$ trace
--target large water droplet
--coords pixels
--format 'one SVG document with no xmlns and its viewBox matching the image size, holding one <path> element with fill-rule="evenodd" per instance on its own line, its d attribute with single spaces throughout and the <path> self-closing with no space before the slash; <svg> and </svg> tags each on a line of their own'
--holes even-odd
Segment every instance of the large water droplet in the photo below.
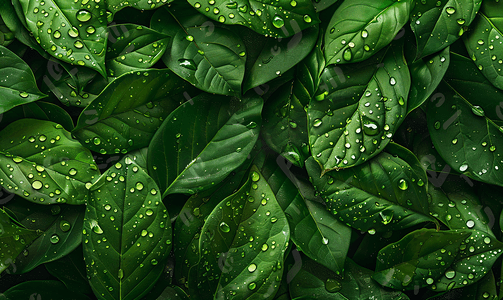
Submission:
<svg viewBox="0 0 503 300">
<path fill-rule="evenodd" d="M 260 176 L 257 172 L 253 171 L 251 175 L 251 178 L 253 182 L 257 182 L 260 178 Z"/>
<path fill-rule="evenodd" d="M 86 22 L 90 20 L 92 16 L 90 12 L 84 9 L 82 9 L 78 11 L 76 15 L 77 20 L 79 20 L 81 22 Z"/>
<path fill-rule="evenodd" d="M 363 118 L 362 116 L 363 124 L 363 130 L 366 135 L 370 136 L 374 136 L 378 134 L 379 133 L 379 129 L 377 123 L 369 118 L 364 116 Z"/>
<path fill-rule="evenodd" d="M 228 224 L 224 222 L 221 222 L 219 226 L 220 230 L 225 233 L 228 233 L 230 230 L 230 228 Z"/>
<path fill-rule="evenodd" d="M 251 273 L 255 271 L 257 269 L 257 265 L 253 263 L 248 266 L 248 271 Z"/>
<path fill-rule="evenodd" d="M 474 227 L 475 223 L 473 220 L 469 220 L 466 222 L 466 226 L 471 229 L 472 228 Z"/>
<path fill-rule="evenodd" d="M 50 242 L 53 244 L 57 244 L 58 243 L 60 239 L 58 235 L 57 234 L 53 234 L 50 238 Z"/>
<path fill-rule="evenodd" d="M 405 179 L 401 179 L 400 178 L 398 187 L 402 190 L 407 190 L 408 188 L 408 184 L 406 180 Z"/>
<path fill-rule="evenodd" d="M 327 245 L 329 242 L 328 238 L 324 237 L 323 236 L 322 243 L 325 245 Z"/>
<path fill-rule="evenodd" d="M 277 28 L 280 28 L 284 26 L 284 22 L 283 18 L 279 17 L 281 16 L 275 15 L 272 21 L 273 26 Z"/>
<path fill-rule="evenodd" d="M 61 220 L 60 223 L 60 229 L 64 232 L 66 232 L 70 230 L 71 226 L 71 225 L 68 221 L 64 220 Z"/>
<path fill-rule="evenodd" d="M 456 276 L 456 272 L 453 270 L 447 270 L 445 273 L 445 277 L 449 279 L 451 279 L 455 277 Z"/>
<path fill-rule="evenodd" d="M 322 124 L 322 120 L 318 118 L 319 119 L 315 119 L 313 123 L 314 128 L 315 127 L 318 127 Z"/>
<path fill-rule="evenodd" d="M 179 59 L 178 61 L 180 66 L 181 66 L 187 69 L 192 70 L 196 70 L 197 68 L 197 66 L 193 60 L 189 59 Z"/>
<path fill-rule="evenodd" d="M 93 232 L 97 234 L 103 234 L 103 230 L 101 228 L 98 224 L 94 224 L 94 226 L 92 228 Z"/>
<path fill-rule="evenodd" d="M 484 116 L 484 111 L 480 106 L 476 106 L 476 105 L 472 107 L 472 112 L 477 116 Z"/>
<path fill-rule="evenodd" d="M 37 190 L 41 189 L 43 185 L 41 181 L 37 180 L 35 180 L 32 184 L 32 188 Z"/>
<path fill-rule="evenodd" d="M 461 172 L 465 172 L 468 168 L 468 165 L 466 164 L 464 164 L 460 166 L 459 169 Z"/>
<path fill-rule="evenodd" d="M 256 283 L 252 282 L 248 285 L 248 287 L 250 290 L 254 290 L 256 287 Z"/>
<path fill-rule="evenodd" d="M 456 11 L 457 10 L 453 7 L 447 7 L 446 10 L 447 14 L 451 15 L 455 13 Z"/>
<path fill-rule="evenodd" d="M 343 59 L 346 61 L 351 61 L 352 57 L 352 52 L 350 48 L 349 47 L 345 49 L 343 53 Z"/>
<path fill-rule="evenodd" d="M 325 288 L 329 293 L 333 293 L 337 292 L 341 290 L 342 286 L 340 282 L 334 279 L 328 278 L 325 283 Z"/>
<path fill-rule="evenodd" d="M 396 81 L 394 77 L 391 77 L 390 80 L 390 85 L 394 86 L 396 83 Z"/>
</svg>

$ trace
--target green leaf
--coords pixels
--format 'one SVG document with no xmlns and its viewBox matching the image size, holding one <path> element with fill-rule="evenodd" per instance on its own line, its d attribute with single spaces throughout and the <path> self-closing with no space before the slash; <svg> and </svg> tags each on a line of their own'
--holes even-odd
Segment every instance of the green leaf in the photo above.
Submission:
<svg viewBox="0 0 503 300">
<path fill-rule="evenodd" d="M 327 210 L 325 206 L 316 201 L 322 201 L 314 197 L 315 191 L 311 184 L 305 179 L 297 177 L 282 160 L 268 157 L 260 168 L 263 175 L 267 181 L 276 197 L 286 216 L 291 230 L 291 239 L 296 244 L 298 249 L 312 259 L 330 269 L 338 274 L 342 274 L 347 253 L 351 238 L 351 229 L 341 222 Z"/>
<path fill-rule="evenodd" d="M 51 121 L 62 125 L 66 130 L 70 131 L 74 128 L 73 121 L 71 117 L 65 110 L 58 106 L 54 104 L 48 102 L 40 101 L 36 101 L 36 102 L 24 104 L 16 107 L 3 114 L 0 120 L 0 129 L 4 128 L 11 123 L 15 121 L 20 119 L 27 118 Z"/>
<path fill-rule="evenodd" d="M 69 290 L 85 294 L 90 294 L 92 291 L 86 276 L 85 264 L 82 258 L 83 256 L 83 250 L 80 246 L 69 254 L 55 261 L 44 264 L 49 273 L 62 281 Z"/>
<path fill-rule="evenodd" d="M 484 1 L 480 10 L 471 27 L 471 29 L 463 38 L 466 48 L 470 56 L 474 61 L 478 68 L 482 73 L 492 84 L 500 89 L 503 89 L 503 72 L 502 68 L 503 58 L 503 44 L 497 40 L 503 38 L 503 2 L 491 1 Z"/>
<path fill-rule="evenodd" d="M 264 123 L 263 135 L 265 140 L 269 147 L 281 154 L 295 165 L 302 167 L 309 154 L 308 145 L 307 122 L 307 115 L 305 109 L 314 95 L 319 85 L 321 74 L 325 66 L 324 61 L 323 54 L 318 45 L 313 50 L 297 67 L 296 78 L 293 82 L 285 84 L 281 87 L 271 96 L 271 100 L 266 103 L 264 110 Z"/>
<path fill-rule="evenodd" d="M 407 109 L 407 99 L 411 82 L 409 72 L 403 57 L 401 41 L 383 50 L 376 56 L 362 63 L 338 67 L 330 66 L 323 71 L 319 92 L 319 97 L 312 99 L 308 108 L 308 118 L 309 140 L 312 155 L 323 167 L 323 173 L 332 170 L 352 167 L 360 164 L 381 152 L 391 139 L 406 115 Z"/>
<path fill-rule="evenodd" d="M 205 2 L 197 0 L 189 0 L 188 2 L 202 14 L 213 20 L 229 25 L 234 24 L 238 24 L 248 27 L 257 32 L 264 35 L 279 38 L 283 38 L 291 36 L 302 30 L 320 22 L 317 15 L 311 0 L 280 0 L 272 2 L 261 0 L 257 1 L 249 0 L 241 0 L 235 1 L 221 0 Z"/>
<path fill-rule="evenodd" d="M 211 187 L 221 181 L 231 172 L 244 162 L 257 140 L 261 122 L 260 114 L 264 103 L 259 96 L 241 99 L 205 94 L 201 94 L 177 108 L 163 123 L 152 139 L 149 146 L 147 159 L 149 173 L 159 186 L 163 196 L 175 193 L 187 193 L 192 194 Z"/>
<path fill-rule="evenodd" d="M 264 43 L 259 46 L 254 38 L 247 44 L 247 48 L 249 64 L 247 62 L 247 73 L 243 85 L 243 90 L 246 91 L 264 84 L 269 84 L 270 81 L 284 75 L 289 70 L 298 64 L 313 51 L 318 39 L 319 26 L 314 26 L 298 32 L 293 36 L 286 39 L 279 39 L 267 38 Z"/>
<path fill-rule="evenodd" d="M 222 200 L 208 217 L 203 227 L 199 243 L 200 249 L 200 260 L 196 270 L 198 276 L 189 282 L 189 290 L 197 290 L 196 294 L 202 295 L 206 298 L 212 294 L 214 299 L 219 299 L 230 293 L 241 299 L 252 298 L 259 298 L 264 299 L 272 297 L 278 289 L 283 272 L 283 259 L 290 235 L 288 223 L 285 216 L 272 191 L 264 178 L 255 166 L 251 168 L 249 180 L 242 186 L 238 192 Z"/>
<path fill-rule="evenodd" d="M 60 125 L 49 121 L 30 119 L 22 119 L 12 123 L 0 132 L 0 161 L 6 166 L 0 174 L 0 184 L 9 191 L 35 203 L 44 204 L 66 203 L 71 204 L 82 204 L 86 201 L 88 194 L 88 188 L 100 173 L 89 150 L 85 148 L 77 141 L 71 138 L 71 134 Z"/>
<path fill-rule="evenodd" d="M 317 263 L 307 258 L 302 257 L 302 268 L 293 279 L 289 286 L 292 299 L 346 300 L 351 299 L 370 299 L 403 300 L 409 299 L 406 295 L 399 291 L 394 291 L 380 286 L 372 280 L 372 271 L 358 265 L 350 259 L 346 259 L 345 270 L 346 268 L 344 279 L 342 279 L 332 271 Z"/>
<path fill-rule="evenodd" d="M 463 289 L 463 293 L 464 294 L 460 295 L 461 299 L 473 299 L 477 300 L 492 299 L 497 299 L 497 289 L 495 280 L 493 272 L 489 271 L 482 279 L 477 282 L 477 284 L 473 284 Z"/>
<path fill-rule="evenodd" d="M 128 7 L 132 7 L 139 10 L 149 10 L 156 9 L 160 7 L 174 1 L 172 0 L 162 0 L 158 1 L 144 0 L 126 0 L 128 1 L 120 0 L 106 0 L 107 8 L 110 12 L 114 14 L 124 8 Z"/>
<path fill-rule="evenodd" d="M 166 53 L 163 57 L 163 61 L 172 71 L 198 88 L 207 92 L 228 95 L 240 95 L 245 68 L 246 54 L 241 38 L 230 30 L 212 22 L 203 16 L 198 14 L 187 15 L 178 17 L 174 15 L 172 10 L 159 9 L 152 19 L 152 28 L 157 29 L 162 32 L 161 28 L 169 27 L 169 34 L 173 35 L 170 53 Z"/>
<path fill-rule="evenodd" d="M 2 254 L 0 261 L 0 274 L 10 266 L 15 270 L 16 269 L 15 260 L 18 255 L 22 252 L 26 245 L 38 237 L 38 233 L 32 230 L 26 229 L 15 224 L 4 210 L 0 208 L 0 250 Z"/>
<path fill-rule="evenodd" d="M 416 56 L 419 58 L 424 57 L 439 51 L 450 45 L 462 36 L 474 19 L 481 5 L 482 0 L 443 0 L 439 1 L 433 0 L 423 1 L 415 0 L 416 4 L 411 13 L 411 28 L 415 35 L 418 49 Z"/>
<path fill-rule="evenodd" d="M 66 288 L 64 284 L 58 281 L 52 280 L 36 280 L 32 281 L 25 281 L 5 291 L 3 295 L 9 300 L 24 299 L 38 299 L 65 300 L 69 299 L 80 300 L 89 300 L 90 298 L 83 294 L 77 293 Z"/>
<path fill-rule="evenodd" d="M 71 252 L 81 244 L 82 236 L 82 227 L 84 215 L 84 207 L 67 205 L 35 206 L 31 203 L 21 199 L 17 199 L 5 206 L 15 214 L 20 223 L 28 229 L 43 233 L 32 242 L 26 244 L 25 251 L 16 258 L 16 270 L 12 270 L 12 273 L 20 274 L 28 272 L 41 264 L 57 260 L 65 256 Z"/>
<path fill-rule="evenodd" d="M 330 21 L 325 36 L 325 57 L 328 65 L 336 63 L 341 64 L 352 62 L 362 62 L 375 54 L 384 47 L 392 42 L 398 32 L 406 23 L 409 19 L 409 15 L 413 7 L 413 0 L 400 1 L 386 0 L 382 1 L 364 0 L 346 0 L 338 8 L 335 12 Z"/>
<path fill-rule="evenodd" d="M 410 65 L 411 81 L 411 88 L 408 100 L 408 113 L 420 106 L 431 96 L 440 83 L 448 68 L 450 63 L 450 58 L 449 47 L 446 47 L 444 50 L 428 59 L 420 59 L 414 62 Z"/>
<path fill-rule="evenodd" d="M 13 32 L 17 40 L 35 50 L 42 55 L 48 56 L 38 43 L 37 45 L 35 40 L 32 35 L 31 37 L 29 32 L 23 24 L 22 20 L 20 20 L 13 3 L 10 1 L 0 1 L 0 14 L 2 20 L 9 29 L 9 30 Z"/>
<path fill-rule="evenodd" d="M 448 231 L 438 232 L 433 229 L 420 229 L 409 234 L 399 241 L 391 244 L 381 249 L 378 253 L 376 271 L 372 277 L 379 283 L 384 286 L 397 289 L 412 289 L 416 286 L 422 287 L 432 285 L 438 277 L 442 277 L 448 268 L 454 263 L 464 239 L 468 238 L 471 233 L 463 231 L 459 232 L 455 231 Z M 450 277 L 450 272 L 445 275 Z"/>
<path fill-rule="evenodd" d="M 39 100 L 47 96 L 41 92 L 36 85 L 35 78 L 31 69 L 24 61 L 11 51 L 3 46 L 0 45 L 0 77 L 3 79 L 0 83 L 0 95 L 2 99 L 2 102 L 0 106 L 0 113 L 3 113 L 17 106 Z"/>
<path fill-rule="evenodd" d="M 106 78 L 105 65 L 104 59 L 105 55 L 107 38 L 106 21 L 106 15 L 102 13 L 106 6 L 105 1 L 98 2 L 91 5 L 87 5 L 82 2 L 76 3 L 63 0 L 53 0 L 43 4 L 30 0 L 19 0 L 26 20 L 27 27 L 31 32 L 38 42 L 48 53 L 56 58 L 68 63 L 87 67 L 99 72 Z"/>
<path fill-rule="evenodd" d="M 501 91 L 488 82 L 471 61 L 467 58 L 456 54 L 451 54 L 451 65 L 448 70 L 443 81 L 438 88 L 439 95 L 428 102 L 427 115 L 428 129 L 435 147 L 443 159 L 454 169 L 471 178 L 484 182 L 502 186 L 503 175 L 500 171 L 503 167 L 503 162 L 499 157 L 503 150 L 503 134 L 500 127 L 502 117 L 501 107 L 497 103 L 503 103 L 503 97 Z"/>
<path fill-rule="evenodd" d="M 96 99 L 81 112 L 76 127 L 72 132 L 80 142 L 88 148 L 101 154 L 124 153 L 147 146 L 164 119 L 177 107 L 181 104 L 181 94 L 185 91 L 183 82 L 169 70 L 145 70 L 128 72 L 110 83 Z"/>
<path fill-rule="evenodd" d="M 312 1 L 316 11 L 319 12 L 320 12 L 328 8 L 340 0 L 315 0 L 313 1 Z"/>
<path fill-rule="evenodd" d="M 495 237 L 489 226 L 489 220 L 477 196 L 472 189 L 467 186 L 466 181 L 458 178 L 457 180 L 450 179 L 443 184 L 438 188 L 431 187 L 428 191 L 430 195 L 430 213 L 435 217 L 440 220 L 450 229 L 472 229 L 482 231 L 487 233 L 494 238 Z"/>
<path fill-rule="evenodd" d="M 89 281 L 95 294 L 104 299 L 138 299 L 152 288 L 164 269 L 168 254 L 171 249 L 172 237 L 171 224 L 167 210 L 162 202 L 161 194 L 157 186 L 147 173 L 134 162 L 132 157 L 125 156 L 98 179 L 90 189 L 91 196 L 86 208 L 84 223 L 83 247 Z"/>
<path fill-rule="evenodd" d="M 168 36 L 144 26 L 132 24 L 122 24 L 118 25 L 113 25 L 108 27 L 109 37 L 110 42 L 108 46 L 106 57 L 107 71 L 109 75 L 117 77 L 123 74 L 133 70 L 150 68 L 159 60 L 165 52 L 167 48 L 169 40 Z"/>
<path fill-rule="evenodd" d="M 368 162 L 359 166 L 348 169 L 330 172 L 320 177 L 321 169 L 313 158 L 309 158 L 306 162 L 306 167 L 311 181 L 322 197 L 327 203 L 327 209 L 339 217 L 342 222 L 359 230 L 368 231 L 372 234 L 383 231 L 389 227 L 393 230 L 405 228 L 424 222 L 433 221 L 429 214 L 425 182 L 426 182 L 424 171 L 417 173 L 413 167 L 400 157 L 383 152 Z"/>
</svg>

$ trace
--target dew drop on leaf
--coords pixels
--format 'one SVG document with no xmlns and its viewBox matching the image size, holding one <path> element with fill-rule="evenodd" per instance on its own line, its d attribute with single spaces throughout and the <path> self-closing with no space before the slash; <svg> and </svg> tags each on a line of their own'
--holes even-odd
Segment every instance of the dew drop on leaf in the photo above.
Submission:
<svg viewBox="0 0 503 300">
<path fill-rule="evenodd" d="M 408 184 L 406 180 L 405 179 L 401 179 L 400 178 L 398 187 L 402 190 L 407 190 L 408 188 Z"/>
<path fill-rule="evenodd" d="M 485 114 L 483 109 L 479 106 L 476 106 L 476 105 L 472 107 L 472 112 L 477 116 L 484 116 L 484 114 Z"/>
<path fill-rule="evenodd" d="M 219 226 L 219 227 L 222 232 L 226 233 L 230 232 L 230 228 L 228 224 L 224 222 L 221 222 Z"/>
<path fill-rule="evenodd" d="M 277 28 L 280 28 L 284 26 L 284 22 L 283 18 L 277 15 L 275 15 L 272 21 L 273 26 Z"/>
<path fill-rule="evenodd" d="M 257 269 L 257 265 L 253 263 L 248 266 L 248 271 L 251 273 L 255 271 Z"/>
<path fill-rule="evenodd" d="M 60 239 L 58 235 L 57 234 L 53 234 L 50 238 L 50 242 L 53 244 L 57 244 L 58 243 Z"/>
<path fill-rule="evenodd" d="M 89 21 L 92 17 L 92 14 L 88 11 L 84 9 L 82 9 L 78 11 L 76 15 L 77 20 L 79 20 L 81 22 L 85 22 Z"/>
<path fill-rule="evenodd" d="M 64 220 L 61 220 L 59 226 L 60 224 L 60 229 L 64 232 L 66 232 L 70 230 L 71 229 L 71 225 L 68 221 Z"/>
<path fill-rule="evenodd" d="M 335 293 L 341 290 L 342 288 L 342 286 L 340 282 L 334 279 L 330 278 L 328 278 L 325 282 L 325 288 L 327 292 L 331 293 Z"/>
</svg>

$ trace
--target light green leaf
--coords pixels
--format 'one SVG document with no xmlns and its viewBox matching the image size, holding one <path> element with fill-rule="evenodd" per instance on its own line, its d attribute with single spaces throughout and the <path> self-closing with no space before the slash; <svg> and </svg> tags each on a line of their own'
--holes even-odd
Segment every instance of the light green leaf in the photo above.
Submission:
<svg viewBox="0 0 503 300">
<path fill-rule="evenodd" d="M 133 158 L 127 155 L 104 173 L 94 184 L 90 189 L 91 195 L 86 207 L 83 241 L 84 257 L 91 286 L 95 294 L 104 299 L 139 299 L 151 289 L 163 271 L 171 248 L 172 238 L 171 224 L 167 210 L 162 201 L 160 192 L 157 186 L 147 173 L 134 162 Z"/>
<path fill-rule="evenodd" d="M 5 167 L 0 173 L 0 184 L 10 192 L 14 193 L 30 201 L 41 204 L 53 204 L 57 203 L 82 204 L 86 201 L 88 194 L 88 188 L 99 175 L 98 169 L 89 150 L 85 148 L 77 141 L 73 139 L 68 131 L 64 130 L 62 126 L 53 122 L 33 119 L 22 119 L 12 123 L 0 132 L 0 160 Z"/>
<path fill-rule="evenodd" d="M 398 32 L 406 23 L 409 19 L 409 15 L 413 7 L 413 0 L 400 1 L 386 0 L 381 1 L 367 0 L 346 0 L 338 8 L 335 12 L 330 21 L 325 36 L 325 57 L 328 65 L 336 63 L 339 64 L 364 61 L 392 42 Z"/>
</svg>

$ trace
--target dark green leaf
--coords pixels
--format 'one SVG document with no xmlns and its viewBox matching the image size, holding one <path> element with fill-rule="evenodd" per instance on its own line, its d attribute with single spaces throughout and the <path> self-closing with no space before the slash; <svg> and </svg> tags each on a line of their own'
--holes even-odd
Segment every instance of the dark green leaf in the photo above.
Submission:
<svg viewBox="0 0 503 300">
<path fill-rule="evenodd" d="M 87 279 L 86 274 L 85 264 L 82 258 L 83 256 L 83 250 L 80 246 L 69 254 L 55 261 L 45 264 L 46 268 L 50 274 L 54 276 L 64 283 L 67 288 L 75 292 L 79 292 L 85 294 L 90 294 L 92 291 Z"/>
<path fill-rule="evenodd" d="M 489 271 L 483 278 L 476 283 L 478 284 L 473 284 L 463 289 L 463 293 L 460 299 L 469 299 L 480 300 L 489 299 L 494 300 L 492 299 L 497 299 L 497 289 L 495 280 L 494 275 L 492 271 Z"/>
<path fill-rule="evenodd" d="M 440 84 L 437 97 L 432 98 L 428 103 L 427 119 L 429 132 L 436 149 L 444 160 L 454 169 L 471 178 L 496 185 L 502 185 L 503 176 L 499 169 L 503 169 L 503 161 L 499 157 L 503 150 L 503 135 L 501 127 L 503 116 L 499 103 L 503 103 L 503 95 L 500 90 L 491 85 L 468 58 L 453 53 L 451 57 L 451 64 L 442 83 Z"/>
<path fill-rule="evenodd" d="M 415 168 L 399 157 L 383 152 L 368 162 L 359 166 L 344 170 L 332 171 L 320 177 L 321 169 L 313 158 L 309 158 L 306 162 L 306 167 L 310 176 L 310 180 L 327 203 L 327 208 L 343 222 L 359 230 L 368 231 L 372 234 L 385 230 L 389 227 L 394 230 L 410 227 L 422 222 L 433 221 L 429 214 L 425 183 L 426 179 L 424 172 L 416 173 Z"/>
<path fill-rule="evenodd" d="M 11 271 L 18 274 L 25 273 L 44 263 L 54 261 L 63 257 L 71 252 L 81 243 L 82 237 L 82 227 L 84 215 L 84 207 L 80 206 L 62 205 L 55 205 L 38 207 L 29 202 L 20 199 L 16 199 L 5 206 L 14 213 L 22 225 L 31 230 L 36 230 L 44 233 L 31 243 L 27 243 L 25 251 L 16 258 L 16 270 Z"/>
<path fill-rule="evenodd" d="M 152 139 L 147 157 L 149 173 L 158 184 L 163 196 L 174 193 L 186 193 L 193 194 L 199 191 L 209 188 L 223 180 L 228 174 L 244 162 L 251 151 L 257 139 L 261 123 L 260 115 L 264 101 L 259 97 L 241 99 L 206 94 L 202 94 L 185 103 L 175 110 L 163 123 Z"/>
<path fill-rule="evenodd" d="M 66 300 L 70 299 L 75 300 L 89 300 L 90 298 L 85 295 L 72 291 L 66 288 L 63 283 L 53 280 L 36 280 L 32 281 L 26 281 L 15 286 L 5 291 L 3 295 L 9 300 L 27 299 L 34 300 L 44 299 L 59 300 Z"/>
<path fill-rule="evenodd" d="M 169 37 L 161 33 L 140 25 L 130 24 L 121 24 L 108 27 L 109 35 L 108 37 L 110 41 L 106 56 L 107 71 L 109 75 L 117 77 L 132 70 L 151 68 L 162 56 L 168 47 Z"/>
<path fill-rule="evenodd" d="M 241 38 L 230 30 L 213 23 L 203 16 L 198 14 L 179 17 L 175 16 L 171 10 L 159 9 L 153 17 L 152 22 L 152 27 L 173 36 L 170 53 L 166 53 L 163 57 L 163 61 L 172 71 L 198 88 L 210 93 L 214 93 L 226 95 L 240 95 L 245 68 L 246 54 Z M 169 31 L 160 29 L 167 27 Z"/>
<path fill-rule="evenodd" d="M 455 42 L 458 38 L 462 36 L 474 19 L 481 5 L 482 0 L 431 0 L 423 1 L 415 0 L 416 4 L 411 13 L 411 27 L 416 37 L 418 47 L 417 58 L 425 57 L 441 50 Z"/>
<path fill-rule="evenodd" d="M 0 129 L 4 128 L 11 123 L 15 121 L 23 118 L 27 118 L 51 121 L 62 125 L 67 131 L 71 131 L 74 127 L 72 118 L 65 110 L 58 106 L 54 104 L 42 101 L 35 101 L 37 102 L 29 103 L 24 105 L 18 106 L 4 113 L 0 119 Z"/>
<path fill-rule="evenodd" d="M 33 73 L 28 65 L 24 61 L 11 51 L 3 46 L 0 45 L 0 78 L 3 78 L 0 82 L 0 95 L 2 99 L 2 102 L 0 106 L 0 113 L 5 112 L 17 106 L 35 101 L 46 97 L 37 87 Z"/>
<path fill-rule="evenodd" d="M 482 7 L 474 21 L 470 31 L 464 36 L 463 40 L 470 56 L 474 61 L 478 68 L 482 73 L 492 84 L 500 89 L 503 89 L 503 43 L 499 40 L 503 38 L 503 2 L 493 1 L 484 1 Z"/>
<path fill-rule="evenodd" d="M 85 148 L 77 141 L 71 138 L 71 134 L 60 125 L 49 121 L 30 119 L 22 119 L 12 123 L 0 132 L 0 161 L 6 166 L 0 174 L 0 184 L 9 191 L 25 198 L 30 201 L 41 204 L 66 203 L 71 204 L 83 204 L 88 196 L 88 188 L 99 175 L 98 169 L 89 150 Z"/>
<path fill-rule="evenodd" d="M 320 81 L 321 73 L 325 67 L 323 54 L 318 45 L 313 50 L 297 67 L 296 78 L 293 82 L 285 84 L 276 91 L 271 97 L 271 101 L 266 102 L 264 112 L 264 126 L 263 135 L 266 142 L 272 149 L 281 154 L 295 165 L 302 167 L 309 154 L 308 138 L 307 131 L 307 117 L 306 110 L 307 106 L 317 90 Z"/>
<path fill-rule="evenodd" d="M 278 39 L 268 38 L 263 44 L 259 46 L 253 41 L 247 48 L 248 53 L 257 54 L 249 57 L 251 68 L 247 63 L 247 73 L 243 85 L 243 90 L 247 91 L 263 84 L 268 84 L 268 82 L 283 75 L 292 68 L 304 59 L 314 48 L 318 39 L 319 27 L 314 26 L 298 32 L 293 36 L 286 39 Z"/>
<path fill-rule="evenodd" d="M 2 256 L 0 259 L 0 273 L 1 273 L 11 266 L 16 271 L 15 259 L 31 241 L 37 238 L 39 234 L 35 231 L 23 228 L 14 223 L 6 212 L 2 209 L 0 209 L 0 249 Z"/>
<path fill-rule="evenodd" d="M 106 6 L 105 1 L 96 2 L 91 5 L 87 5 L 83 2 L 75 3 L 70 1 L 60 0 L 56 0 L 47 2 L 43 1 L 44 5 L 28 0 L 19 0 L 26 20 L 27 27 L 35 37 L 37 41 L 48 53 L 56 58 L 68 63 L 88 67 L 97 71 L 104 76 L 106 76 L 104 61 L 105 55 L 107 38 L 106 23 L 106 14 L 103 13 Z"/>
<path fill-rule="evenodd" d="M 376 53 L 391 42 L 399 31 L 409 19 L 409 15 L 413 6 L 413 0 L 398 1 L 388 0 L 377 1 L 371 0 L 346 0 L 336 11 L 329 22 L 327 30 L 325 34 L 325 57 L 328 65 L 336 63 L 339 64 L 364 61 Z"/>
<path fill-rule="evenodd" d="M 138 299 L 150 290 L 162 272 L 167 258 L 166 254 L 171 250 L 172 236 L 170 220 L 166 209 L 161 200 L 161 194 L 157 186 L 147 173 L 135 163 L 132 157 L 127 156 L 106 171 L 91 187 L 91 196 L 86 208 L 84 223 L 83 247 L 89 281 L 94 292 L 103 299 Z"/>
<path fill-rule="evenodd" d="M 128 72 L 115 80 L 89 105 L 81 112 L 77 125 L 73 131 L 74 135 L 89 149 L 102 154 L 124 153 L 147 146 L 156 131 L 168 115 L 181 104 L 181 95 L 184 91 L 184 83 L 169 70 L 145 70 Z"/>
<path fill-rule="evenodd" d="M 402 123 L 407 111 L 407 98 L 411 82 L 407 66 L 404 61 L 401 43 L 399 42 L 387 48 L 371 59 L 359 64 L 339 67 L 330 66 L 324 70 L 320 86 L 319 97 L 312 99 L 308 109 L 308 117 L 309 141 L 312 156 L 323 166 L 323 173 L 331 170 L 351 167 L 362 163 L 381 152 L 391 139 L 398 127 Z"/>
<path fill-rule="evenodd" d="M 286 218 L 271 189 L 264 178 L 256 167 L 252 167 L 249 179 L 238 192 L 222 200 L 208 217 L 202 229 L 200 241 L 200 251 L 201 259 L 196 267 L 197 277 L 189 282 L 189 288 L 194 291 L 205 299 L 212 294 L 214 299 L 220 299 L 230 293 L 241 299 L 256 298 L 266 299 L 272 297 L 278 289 L 283 272 L 283 259 L 290 235 L 289 227 Z"/>
<path fill-rule="evenodd" d="M 188 2 L 201 13 L 210 18 L 221 23 L 228 24 L 238 24 L 248 27 L 261 34 L 268 36 L 279 38 L 289 37 L 310 26 L 319 23 L 319 20 L 311 0 L 281 0 L 269 2 L 262 0 L 257 1 L 251 0 L 239 0 L 235 1 L 223 0 L 215 0 L 206 2 L 195 0 L 189 0 Z"/>
<path fill-rule="evenodd" d="M 144 0 L 107 0 L 106 2 L 108 10 L 115 14 L 115 13 L 124 8 L 128 7 L 132 7 L 139 10 L 147 10 L 156 9 L 160 7 L 174 1 L 172 0 L 162 0 L 158 1 Z"/>
</svg>

